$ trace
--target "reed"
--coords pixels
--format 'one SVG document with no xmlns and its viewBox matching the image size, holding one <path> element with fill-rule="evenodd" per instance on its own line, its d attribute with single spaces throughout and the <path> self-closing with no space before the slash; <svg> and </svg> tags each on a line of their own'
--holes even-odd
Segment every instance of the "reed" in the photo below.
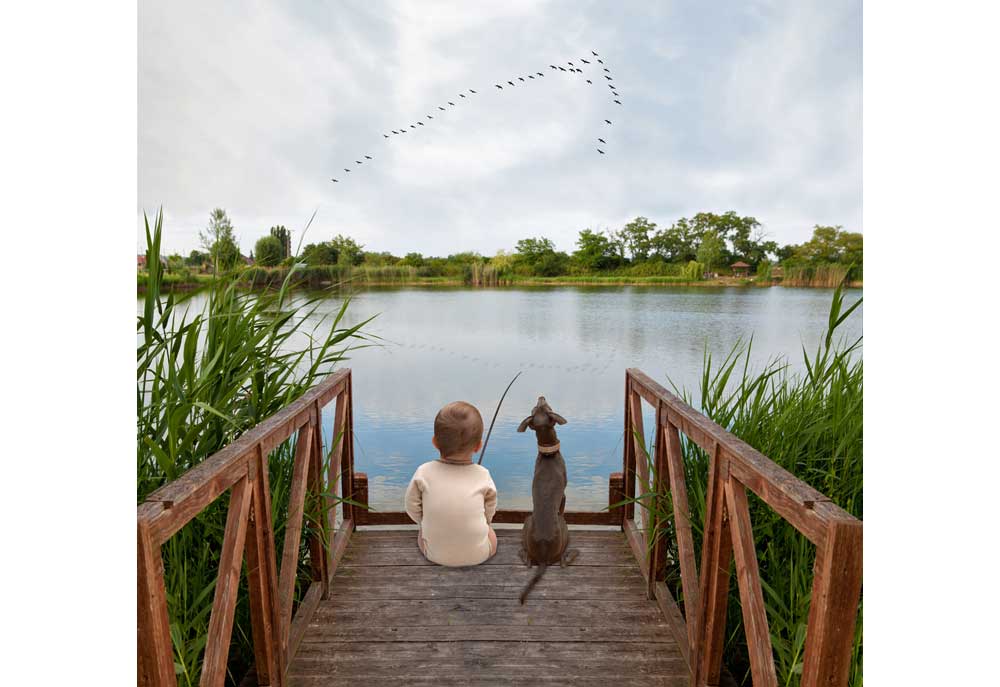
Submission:
<svg viewBox="0 0 1000 687">
<path fill-rule="evenodd" d="M 855 341 L 838 339 L 838 328 L 860 307 L 861 299 L 845 309 L 843 284 L 835 289 L 824 339 L 812 355 L 803 348 L 804 374 L 791 374 L 786 359 L 773 359 L 757 371 L 750 367 L 752 340 L 737 344 L 722 361 L 715 362 L 707 352 L 695 404 L 690 393 L 673 385 L 677 393 L 716 422 L 813 487 L 859 519 L 863 517 L 863 368 L 860 338 Z M 750 511 L 779 684 L 790 687 L 800 684 L 816 547 L 750 492 Z M 700 551 L 704 523 L 709 458 L 701 448 L 684 438 L 682 443 L 695 546 Z M 733 583 L 730 589 L 724 661 L 739 682 L 750 684 L 750 674 L 737 585 Z M 678 561 L 669 491 L 654 499 L 649 484 L 637 486 L 636 504 L 648 511 L 663 508 L 657 515 L 669 525 L 659 534 L 668 541 L 668 561 Z M 849 685 L 861 687 L 863 658 L 862 610 L 860 606 Z M 666 579 L 676 598 L 682 599 L 679 567 L 668 563 Z M 650 482 L 655 483 L 652 461 Z"/>
<path fill-rule="evenodd" d="M 163 212 L 159 212 L 152 230 L 146 220 L 149 272 L 143 308 L 137 319 L 137 497 L 140 502 L 153 490 L 174 479 L 304 393 L 326 375 L 353 349 L 369 344 L 363 329 L 371 320 L 349 327 L 342 324 L 349 302 L 346 298 L 333 317 L 317 317 L 318 300 L 288 294 L 297 270 L 288 271 L 278 290 L 249 295 L 240 286 L 244 271 L 215 275 L 208 286 L 207 305 L 194 310 L 185 296 L 164 293 L 163 271 L 159 259 Z M 229 500 L 224 495 L 164 544 L 162 551 L 176 671 L 180 685 L 196 685 L 199 679 Z M 268 458 L 276 551 L 283 545 L 295 442 L 290 439 L 275 449 Z M 238 595 L 229 664 L 228 682 L 236 683 L 254 662 L 245 577 Z M 309 584 L 308 534 L 322 523 L 320 504 L 308 503 L 299 561 L 300 573 L 296 601 Z M 324 454 L 333 442 L 330 436 Z"/>
</svg>

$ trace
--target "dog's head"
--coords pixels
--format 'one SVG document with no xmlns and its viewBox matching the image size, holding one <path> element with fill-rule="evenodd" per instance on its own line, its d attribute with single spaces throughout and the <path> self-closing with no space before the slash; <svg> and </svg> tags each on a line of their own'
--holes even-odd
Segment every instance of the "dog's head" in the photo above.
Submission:
<svg viewBox="0 0 1000 687">
<path fill-rule="evenodd" d="M 544 396 L 540 396 L 530 415 L 521 422 L 517 430 L 519 432 L 523 432 L 529 428 L 537 432 L 542 430 L 553 429 L 556 424 L 563 425 L 567 423 L 567 420 L 553 410 L 547 402 Z"/>
</svg>

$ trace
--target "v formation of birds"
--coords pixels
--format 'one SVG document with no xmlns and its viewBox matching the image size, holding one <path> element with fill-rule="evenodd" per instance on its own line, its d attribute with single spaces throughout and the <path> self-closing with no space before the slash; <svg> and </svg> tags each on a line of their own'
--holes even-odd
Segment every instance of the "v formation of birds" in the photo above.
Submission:
<svg viewBox="0 0 1000 687">
<path fill-rule="evenodd" d="M 548 65 L 548 75 L 572 74 L 583 79 L 585 73 L 584 69 L 603 70 L 597 73 L 605 78 L 606 84 L 610 89 L 610 100 L 618 106 L 623 106 L 610 70 L 596 51 L 591 50 L 591 55 L 581 58 L 577 62 L 587 67 L 582 67 L 571 61 L 567 61 L 565 66 L 554 64 Z M 542 81 L 546 76 L 546 72 L 539 71 L 523 76 L 519 76 L 493 84 L 495 88 L 502 91 L 529 85 L 529 81 Z M 425 121 L 419 120 L 396 129 L 390 129 L 382 134 L 384 139 L 389 140 L 426 126 L 433 122 L 435 118 L 432 114 L 425 114 Z M 437 105 L 437 111 L 444 112 L 479 94 L 479 90 L 471 89 L 458 94 L 456 101 L 448 100 L 444 102 L 448 107 Z M 597 138 L 595 142 L 595 151 L 601 155 L 607 154 L 608 145 L 605 138 Z M 353 161 L 356 168 L 374 160 L 373 156 L 365 153 L 362 158 Z M 584 79 L 585 83 L 593 87 L 596 76 Z M 609 127 L 613 125 L 612 120 L 605 118 L 602 126 Z M 345 173 L 352 173 L 352 167 L 343 168 Z M 339 183 L 341 179 L 331 178 L 332 182 Z"/>
</svg>

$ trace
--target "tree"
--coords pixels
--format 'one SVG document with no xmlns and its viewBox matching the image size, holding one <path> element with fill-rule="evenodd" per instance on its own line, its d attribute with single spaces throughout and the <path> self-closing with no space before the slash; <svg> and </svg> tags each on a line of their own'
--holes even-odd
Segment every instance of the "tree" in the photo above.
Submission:
<svg viewBox="0 0 1000 687">
<path fill-rule="evenodd" d="M 554 252 L 554 243 L 549 239 L 543 237 L 539 238 L 526 238 L 518 241 L 516 245 L 516 255 L 523 261 L 532 264 L 536 262 L 546 254 Z"/>
<path fill-rule="evenodd" d="M 651 247 L 654 253 L 668 261 L 687 263 L 695 260 L 697 251 L 704 229 L 695 226 L 690 220 L 682 217 L 669 228 L 658 232 L 651 238 Z"/>
<path fill-rule="evenodd" d="M 518 241 L 516 248 L 516 263 L 525 267 L 533 274 L 540 276 L 556 276 L 565 272 L 568 265 L 569 256 L 562 252 L 556 252 L 552 241 L 546 238 L 528 238 Z"/>
<path fill-rule="evenodd" d="M 240 259 L 240 253 L 237 240 L 230 221 L 224 209 L 216 208 L 210 214 L 210 221 L 205 231 L 199 233 L 200 241 L 210 255 L 217 269 L 227 269 L 236 265 Z"/>
<path fill-rule="evenodd" d="M 309 244 L 303 248 L 301 258 L 305 263 L 311 266 L 330 265 L 338 264 L 339 254 L 337 250 L 330 242 L 317 244 Z"/>
<path fill-rule="evenodd" d="M 604 233 L 591 231 L 590 228 L 580 231 L 577 241 L 578 250 L 574 252 L 573 256 L 580 266 L 589 269 L 607 269 L 617 265 L 619 259 L 617 254 L 616 247 Z"/>
<path fill-rule="evenodd" d="M 719 265 L 725 250 L 725 245 L 723 239 L 713 231 L 709 231 L 704 233 L 700 244 L 697 250 L 697 261 L 705 266 L 706 271 L 712 271 L 714 267 Z"/>
<path fill-rule="evenodd" d="M 280 239 L 272 234 L 267 236 L 262 237 L 256 242 L 254 252 L 256 256 L 256 262 L 260 265 L 266 267 L 273 267 L 278 265 L 283 258 L 283 247 Z"/>
<path fill-rule="evenodd" d="M 279 261 L 283 260 L 291 255 L 291 233 L 282 225 L 277 225 L 270 228 L 270 235 L 275 238 L 280 242 L 281 250 L 281 257 Z"/>
<path fill-rule="evenodd" d="M 359 244 L 349 237 L 338 234 L 330 242 L 333 248 L 338 252 L 340 264 L 353 265 L 361 265 L 364 259 L 363 245 Z"/>
<path fill-rule="evenodd" d="M 417 268 L 424 266 L 425 260 L 421 253 L 411 252 L 406 254 L 399 264 L 407 266 L 411 266 Z"/>
<path fill-rule="evenodd" d="M 210 256 L 209 253 L 196 250 L 192 250 L 189 255 L 185 260 L 186 265 L 193 267 L 200 267 L 207 264 L 210 260 Z"/>
<path fill-rule="evenodd" d="M 656 224 L 651 222 L 646 218 L 641 216 L 628 223 L 619 233 L 619 238 L 623 242 L 633 261 L 642 261 L 648 259 L 651 249 L 651 234 L 656 230 Z"/>
</svg>

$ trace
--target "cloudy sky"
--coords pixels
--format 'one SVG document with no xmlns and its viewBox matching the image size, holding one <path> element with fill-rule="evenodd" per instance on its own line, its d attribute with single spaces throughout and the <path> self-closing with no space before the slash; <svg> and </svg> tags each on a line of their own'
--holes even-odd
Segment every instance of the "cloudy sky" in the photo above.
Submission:
<svg viewBox="0 0 1000 687">
<path fill-rule="evenodd" d="M 758 217 L 771 237 L 781 243 L 804 241 L 818 222 L 862 231 L 862 3 L 853 1 L 641 2 L 628 3 L 506 0 L 502 2 L 173 2 L 139 4 L 139 106 L 137 240 L 143 247 L 142 214 L 165 208 L 165 252 L 190 252 L 213 207 L 226 208 L 245 254 L 273 224 L 285 224 L 297 242 L 309 217 L 316 212 L 306 243 L 347 233 L 371 249 L 438 256 L 470 249 L 489 256 L 527 236 L 545 236 L 569 252 L 581 228 L 616 228 L 640 214 L 662 226 L 699 211 L 733 211 Z M 579 65 L 596 50 L 611 70 L 623 106 L 612 103 L 597 64 Z M 386 141 L 381 134 L 422 120 L 428 125 Z M 586 75 L 552 71 L 549 64 L 586 66 Z M 516 78 L 540 71 L 546 76 L 522 85 Z M 605 156 L 596 151 L 596 137 L 606 139 Z"/>
</svg>

